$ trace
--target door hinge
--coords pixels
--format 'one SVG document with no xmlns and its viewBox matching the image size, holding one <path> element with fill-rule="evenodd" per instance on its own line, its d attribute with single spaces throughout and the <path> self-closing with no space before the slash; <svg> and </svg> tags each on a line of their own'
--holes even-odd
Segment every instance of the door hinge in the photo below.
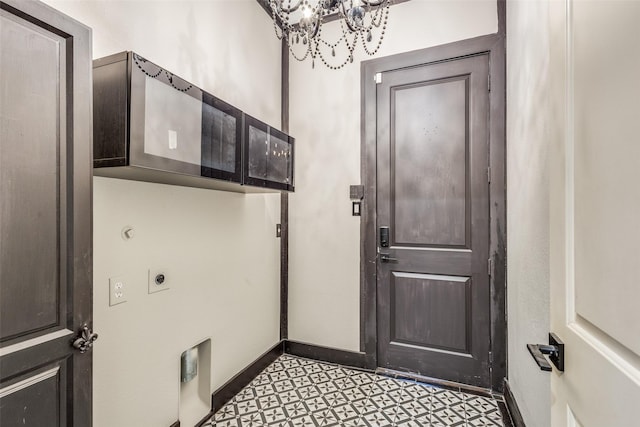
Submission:
<svg viewBox="0 0 640 427">
<path fill-rule="evenodd" d="M 491 167 L 488 167 L 487 170 L 487 177 L 488 183 L 491 183 Z"/>
<path fill-rule="evenodd" d="M 382 83 L 382 73 L 376 73 L 374 76 L 374 80 L 376 84 L 378 84 Z"/>
<path fill-rule="evenodd" d="M 488 261 L 488 274 L 491 278 L 492 275 L 493 269 L 493 262 L 492 258 L 489 258 Z"/>
<path fill-rule="evenodd" d="M 492 351 L 489 351 L 489 364 L 492 368 L 493 364 L 493 355 Z"/>
<path fill-rule="evenodd" d="M 487 81 L 488 86 L 488 90 L 490 93 L 491 89 L 491 77 L 489 73 Z"/>
</svg>

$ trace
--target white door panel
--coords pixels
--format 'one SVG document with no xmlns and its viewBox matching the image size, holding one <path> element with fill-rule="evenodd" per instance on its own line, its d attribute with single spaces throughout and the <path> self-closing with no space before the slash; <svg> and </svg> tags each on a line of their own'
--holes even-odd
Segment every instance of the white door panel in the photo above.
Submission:
<svg viewBox="0 0 640 427">
<path fill-rule="evenodd" d="M 568 0 L 554 2 L 550 11 L 554 14 L 552 79 L 556 80 L 554 96 L 560 117 L 551 154 L 551 327 L 565 343 L 565 373 L 552 373 L 552 425 L 557 426 L 638 426 L 636 407 L 640 402 L 640 273 L 640 111 L 640 1 L 610 1 Z"/>
</svg>

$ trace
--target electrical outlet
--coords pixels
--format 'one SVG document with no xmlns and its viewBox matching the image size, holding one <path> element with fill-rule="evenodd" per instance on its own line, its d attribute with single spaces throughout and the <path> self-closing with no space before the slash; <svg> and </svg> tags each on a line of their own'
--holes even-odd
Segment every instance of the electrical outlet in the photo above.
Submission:
<svg viewBox="0 0 640 427">
<path fill-rule="evenodd" d="M 167 274 L 166 269 L 148 269 L 148 293 L 150 294 L 169 289 L 169 278 Z"/>
<path fill-rule="evenodd" d="M 126 294 L 126 288 L 124 280 L 120 275 L 115 277 L 109 278 L 109 305 L 112 306 L 123 303 L 127 301 Z"/>
</svg>

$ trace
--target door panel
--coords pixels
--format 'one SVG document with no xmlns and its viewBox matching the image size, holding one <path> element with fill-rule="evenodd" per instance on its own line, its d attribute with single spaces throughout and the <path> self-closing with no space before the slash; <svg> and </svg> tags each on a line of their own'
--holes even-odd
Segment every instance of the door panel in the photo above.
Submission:
<svg viewBox="0 0 640 427">
<path fill-rule="evenodd" d="M 617 5 L 612 9 L 583 1 L 575 1 L 573 8 L 573 71 L 574 91 L 572 105 L 574 112 L 574 160 L 574 211 L 581 214 L 574 216 L 575 280 L 575 306 L 576 314 L 640 356 L 640 318 L 637 314 L 637 302 L 640 267 L 640 251 L 636 248 L 640 238 L 640 228 L 637 223 L 640 211 L 640 193 L 637 186 L 639 175 L 640 146 L 638 142 L 637 101 L 640 96 L 640 55 L 637 51 L 637 44 L 628 39 L 640 36 L 640 31 L 636 28 L 640 14 L 640 5 Z M 614 77 L 603 62 L 617 61 L 626 48 L 636 48 L 632 53 L 626 54 Z M 606 40 L 594 45 L 591 30 L 596 27 L 611 33 Z M 634 182 L 633 191 L 626 186 Z M 614 292 L 606 284 L 613 283 Z M 608 29 L 620 26 L 615 32 Z"/>
<path fill-rule="evenodd" d="M 640 124 L 637 119 L 637 101 L 640 97 L 640 55 L 638 48 L 640 4 L 636 2 L 599 2 L 579 0 L 569 0 L 555 4 L 552 10 L 554 21 L 553 61 L 556 91 L 551 94 L 554 103 L 560 107 L 558 132 L 553 139 L 550 175 L 551 215 L 551 328 L 565 343 L 565 373 L 554 372 L 551 377 L 552 405 L 551 419 L 554 426 L 629 426 L 638 424 L 636 407 L 640 399 L 640 313 L 636 307 L 640 297 L 639 275 L 640 255 L 636 247 L 640 236 L 640 201 L 638 161 L 640 157 Z"/>
<path fill-rule="evenodd" d="M 39 2 L 1 1 L 0 6 L 0 202 L 0 392 L 0 425 L 30 425 L 91 426 L 91 352 L 82 354 L 71 346 L 73 334 L 85 324 L 91 327 L 92 262 L 91 241 L 91 34 L 89 29 Z"/>
<path fill-rule="evenodd" d="M 0 234 L 2 238 L 0 265 L 0 334 L 2 342 L 17 340 L 60 326 L 60 318 L 65 313 L 66 287 L 61 277 L 66 276 L 65 253 L 60 251 L 61 236 L 65 236 L 65 224 L 60 222 L 58 212 L 64 216 L 64 198 L 66 177 L 60 175 L 60 154 L 65 152 L 66 123 L 60 120 L 61 113 L 66 107 L 67 100 L 59 95 L 64 92 L 65 82 L 59 78 L 65 63 L 64 39 L 3 11 L 0 17 L 2 49 L 0 60 L 7 65 L 2 67 L 2 80 L 10 83 L 2 87 L 2 144 L 0 148 L 0 193 L 3 208 L 0 212 Z"/>
<path fill-rule="evenodd" d="M 466 246 L 468 227 L 466 154 L 467 150 L 467 105 L 468 79 L 464 76 L 459 78 L 431 81 L 419 84 L 391 88 L 392 106 L 391 141 L 391 177 L 393 188 L 391 203 L 394 244 L 421 246 Z M 424 101 L 429 99 L 443 100 L 437 104 Z"/>
<path fill-rule="evenodd" d="M 50 426 L 65 426 L 66 412 L 67 408 L 63 403 L 66 399 L 66 389 L 65 385 L 68 380 L 66 365 L 57 363 L 54 367 L 49 366 L 19 377 L 0 390 L 0 400 L 2 404 L 0 412 L 0 425 L 7 426 L 29 426 L 33 427 Z"/>
<path fill-rule="evenodd" d="M 488 261 L 489 253 L 489 184 L 487 178 L 489 133 L 488 54 L 384 73 L 377 90 L 377 227 L 390 227 L 390 248 L 379 247 L 378 252 L 393 258 L 389 263 L 378 257 L 378 364 L 383 367 L 485 387 L 490 387 L 489 353 L 490 335 L 490 309 Z"/>
<path fill-rule="evenodd" d="M 390 285 L 391 291 L 390 317 L 392 324 L 390 328 L 391 332 L 391 341 L 398 345 L 404 344 L 433 349 L 440 349 L 463 353 L 469 353 L 469 332 L 470 308 L 468 304 L 471 288 L 470 278 L 463 277 L 393 272 Z M 452 311 L 450 307 L 458 307 Z"/>
</svg>

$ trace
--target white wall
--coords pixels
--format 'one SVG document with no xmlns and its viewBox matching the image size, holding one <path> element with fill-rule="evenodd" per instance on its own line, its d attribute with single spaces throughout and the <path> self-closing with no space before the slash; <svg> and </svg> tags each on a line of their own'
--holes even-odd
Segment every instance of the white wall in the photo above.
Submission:
<svg viewBox="0 0 640 427">
<path fill-rule="evenodd" d="M 100 337 L 94 348 L 94 422 L 95 427 L 168 426 L 180 417 L 184 425 L 192 425 L 209 411 L 205 408 L 179 414 L 179 358 L 182 351 L 208 337 L 212 338 L 212 378 L 214 390 L 276 343 L 279 338 L 279 240 L 275 238 L 275 225 L 280 220 L 279 195 L 246 195 L 94 177 L 94 326 Z M 93 28 L 95 58 L 125 50 L 132 50 L 253 115 L 275 126 L 280 126 L 280 45 L 273 33 L 272 22 L 254 0 L 223 0 L 203 2 L 174 1 L 66 1 L 48 0 L 49 4 Z M 171 290 L 147 295 L 147 268 L 165 267 Z M 118 306 L 108 307 L 108 278 L 116 275 L 124 276 L 128 301 Z M 125 242 L 119 235 L 126 224 L 135 227 L 135 239 Z"/>
<path fill-rule="evenodd" d="M 360 61 L 371 59 L 359 50 L 354 62 L 339 71 L 332 71 L 317 62 L 312 70 L 310 62 L 291 61 L 290 78 L 290 132 L 296 139 L 296 192 L 290 196 L 289 313 L 289 339 L 359 352 L 360 244 L 360 222 L 358 217 L 352 217 L 349 196 L 349 184 L 360 184 Z M 385 39 L 376 58 L 498 32 L 496 0 L 413 0 L 392 6 Z M 323 26 L 323 34 L 338 34 L 338 23 Z"/>
<path fill-rule="evenodd" d="M 550 104 L 550 29 L 549 2 L 520 0 L 508 2 L 507 9 L 507 198 L 508 298 L 508 374 L 509 382 L 527 426 L 540 427 L 550 426 L 550 376 L 539 369 L 526 349 L 526 343 L 547 343 L 549 328 L 549 282 L 550 278 L 549 249 L 549 176 L 548 146 L 553 134 L 553 110 Z"/>
</svg>

